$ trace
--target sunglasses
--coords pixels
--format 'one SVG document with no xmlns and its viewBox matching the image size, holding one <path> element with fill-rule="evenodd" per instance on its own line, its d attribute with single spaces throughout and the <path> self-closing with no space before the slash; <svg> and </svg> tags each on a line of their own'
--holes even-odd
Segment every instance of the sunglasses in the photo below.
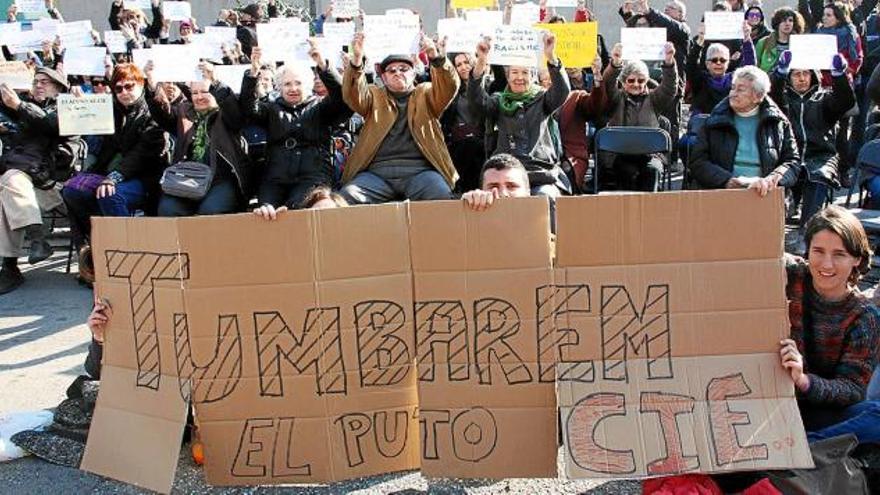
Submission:
<svg viewBox="0 0 880 495">
<path fill-rule="evenodd" d="M 715 58 L 711 58 L 707 60 L 710 62 L 716 64 L 723 64 L 729 61 L 726 58 L 716 57 Z"/>
<path fill-rule="evenodd" d="M 115 92 L 120 93 L 124 91 L 130 92 L 133 91 L 136 86 L 136 84 L 132 82 L 128 82 L 126 83 L 119 83 L 115 85 Z"/>
<path fill-rule="evenodd" d="M 747 16 L 748 18 L 759 19 L 763 18 L 763 15 L 759 13 L 755 12 L 747 14 Z"/>
<path fill-rule="evenodd" d="M 628 84 L 645 84 L 648 80 L 644 78 L 629 78 L 624 81 Z"/>
<path fill-rule="evenodd" d="M 93 80 L 92 83 L 93 86 L 106 86 L 109 84 L 105 81 L 101 80 Z"/>
<path fill-rule="evenodd" d="M 405 74 L 412 70 L 409 66 L 398 66 L 387 68 L 384 72 L 392 75 L 400 73 L 401 74 Z"/>
</svg>

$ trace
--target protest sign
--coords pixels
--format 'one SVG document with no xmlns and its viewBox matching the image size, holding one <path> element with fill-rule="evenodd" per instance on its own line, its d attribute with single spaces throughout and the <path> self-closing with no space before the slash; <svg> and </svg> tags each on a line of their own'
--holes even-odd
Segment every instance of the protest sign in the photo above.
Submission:
<svg viewBox="0 0 880 495">
<path fill-rule="evenodd" d="M 21 24 L 18 22 L 9 22 L 5 23 L 0 23 L 0 45 L 15 46 L 19 40 L 18 38 L 21 33 Z"/>
<path fill-rule="evenodd" d="M 90 20 L 84 20 L 72 22 L 62 23 L 58 25 L 58 34 L 61 40 L 62 44 L 65 48 L 95 46 L 95 41 L 92 36 L 92 24 Z"/>
<path fill-rule="evenodd" d="M 504 25 L 496 27 L 489 56 L 489 64 L 515 66 L 536 67 L 541 53 L 540 33 L 531 28 Z"/>
<path fill-rule="evenodd" d="M 132 49 L 132 62 L 141 69 L 143 70 L 148 62 L 152 59 L 153 55 L 151 49 Z"/>
<path fill-rule="evenodd" d="M 812 467 L 812 462 L 789 375 L 779 364 L 779 341 L 789 334 L 784 269 L 781 263 L 784 210 L 781 190 L 764 200 L 741 190 L 731 194 L 702 192 L 685 195 L 649 195 L 601 196 L 594 201 L 558 200 L 557 281 L 555 304 L 539 311 L 538 318 L 552 323 L 541 336 L 541 355 L 556 358 L 556 378 L 569 476 L 575 478 L 660 476 L 690 472 L 720 472 L 748 469 L 773 469 L 785 466 Z M 749 237 L 725 226 L 737 218 L 751 218 Z M 539 294 L 539 306 L 548 296 Z"/>
<path fill-rule="evenodd" d="M 191 4 L 187 1 L 171 1 L 165 0 L 162 4 L 162 10 L 164 18 L 171 21 L 189 21 L 192 19 Z"/>
<path fill-rule="evenodd" d="M 106 75 L 105 59 L 107 55 L 107 51 L 105 47 L 93 47 L 72 47 L 66 49 L 64 57 L 64 70 L 67 75 L 104 76 Z"/>
<path fill-rule="evenodd" d="M 332 13 L 335 18 L 345 18 L 350 19 L 358 17 L 360 8 L 359 0 L 333 0 L 332 3 L 333 7 L 333 11 Z"/>
<path fill-rule="evenodd" d="M 778 342 L 788 331 L 782 259 L 782 195 L 761 199 L 749 190 L 564 198 L 558 202 L 557 263 L 553 268 L 546 198 L 500 201 L 487 212 L 473 212 L 459 202 L 401 203 L 366 207 L 289 212 L 270 223 L 248 214 L 178 219 L 95 218 L 93 233 L 98 293 L 115 308 L 105 343 L 102 383 L 83 468 L 161 491 L 170 490 L 188 400 L 199 418 L 209 484 L 230 485 L 326 482 L 420 467 L 429 476 L 463 478 L 553 476 L 556 468 L 556 402 L 560 404 L 571 477 L 638 477 L 697 472 L 813 467 L 789 375 L 779 364 Z M 115 450 L 110 441 L 137 430 L 138 449 Z M 724 226 L 744 214 L 753 220 L 748 238 Z"/>
<path fill-rule="evenodd" d="M 437 31 L 439 39 L 447 38 L 446 47 L 448 53 L 473 53 L 484 35 L 491 35 L 495 32 L 492 26 L 490 31 L 482 31 L 480 26 L 469 22 L 462 18 L 438 19 Z"/>
<path fill-rule="evenodd" d="M 69 94 L 63 94 L 58 96 L 57 109 L 59 125 L 59 135 L 63 136 L 82 135 L 105 135 L 114 134 L 113 94 L 90 94 L 79 97 Z"/>
<path fill-rule="evenodd" d="M 665 56 L 665 48 L 667 41 L 666 32 L 666 28 L 621 28 L 621 41 L 623 48 L 623 60 L 636 60 L 651 61 L 664 60 Z"/>
<path fill-rule="evenodd" d="M 790 36 L 790 49 L 792 53 L 791 69 L 826 70 L 831 69 L 834 56 L 838 53 L 838 46 L 836 36 L 829 34 L 803 34 Z"/>
<path fill-rule="evenodd" d="M 18 8 L 18 11 L 29 18 L 42 17 L 48 16 L 48 12 L 46 8 L 45 0 L 15 0 L 15 3 Z"/>
<path fill-rule="evenodd" d="M 241 64 L 239 65 L 218 65 L 214 66 L 214 75 L 215 79 L 230 87 L 234 93 L 239 94 L 241 91 L 244 73 L 252 67 L 247 64 Z"/>
<path fill-rule="evenodd" d="M 503 25 L 503 12 L 496 10 L 469 10 L 465 12 L 465 19 L 470 23 L 477 24 L 484 27 L 484 29 L 491 28 L 491 31 L 486 34 L 491 35 L 495 27 Z"/>
<path fill-rule="evenodd" d="M 553 32 L 556 36 L 556 53 L 565 67 L 580 68 L 591 66 L 596 56 L 598 48 L 598 24 L 594 22 L 579 22 L 572 23 L 536 24 L 535 28 Z"/>
<path fill-rule="evenodd" d="M 8 85 L 11 89 L 18 90 L 28 90 L 32 89 L 33 73 L 22 61 L 0 61 L 0 83 Z"/>
<path fill-rule="evenodd" d="M 469 9 L 492 8 L 496 6 L 495 0 L 451 0 L 451 7 L 458 9 Z"/>
<path fill-rule="evenodd" d="M 191 45 L 161 45 L 155 45 L 150 49 L 149 58 L 154 63 L 153 77 L 156 82 L 182 82 L 201 81 L 203 77 L 202 72 L 198 69 L 199 57 L 198 47 Z"/>
<path fill-rule="evenodd" d="M 540 22 L 540 6 L 536 3 L 527 2 L 512 5 L 510 20 L 510 26 L 516 26 L 530 27 L 534 24 Z"/>
<path fill-rule="evenodd" d="M 704 39 L 709 40 L 738 40 L 743 38 L 743 24 L 744 20 L 741 12 L 728 12 L 721 11 L 717 12 L 704 12 L 704 18 L 705 28 Z"/>
<path fill-rule="evenodd" d="M 578 6 L 578 0 L 547 0 L 547 7 L 559 7 L 572 8 Z"/>
<path fill-rule="evenodd" d="M 152 8 L 152 4 L 151 0 L 124 0 L 124 5 L 125 9 L 140 9 L 146 13 L 151 12 Z"/>
<path fill-rule="evenodd" d="M 237 41 L 236 29 L 235 27 L 215 26 L 208 26 L 204 28 L 204 34 L 214 39 L 219 45 L 224 44 L 233 44 Z"/>
<path fill-rule="evenodd" d="M 9 47 L 12 52 L 18 54 L 25 54 L 30 51 L 39 51 L 42 49 L 43 35 L 38 31 L 31 30 L 27 31 L 22 31 L 12 37 Z"/>
<path fill-rule="evenodd" d="M 366 55 L 372 63 L 379 63 L 389 54 L 414 54 L 418 52 L 420 37 L 420 28 L 417 16 L 393 15 L 366 15 L 363 22 L 364 38 L 364 50 Z"/>
<path fill-rule="evenodd" d="M 319 48 L 325 59 L 327 59 L 332 67 L 342 67 L 343 65 L 341 54 L 344 48 L 350 45 L 355 32 L 355 22 L 342 22 L 340 23 L 325 23 L 323 31 L 323 36 L 318 39 Z"/>
<path fill-rule="evenodd" d="M 104 42 L 108 49 L 112 53 L 126 53 L 128 50 L 128 44 L 127 40 L 121 31 L 104 31 Z"/>
<path fill-rule="evenodd" d="M 204 33 L 196 33 L 191 35 L 191 41 L 190 45 L 194 48 L 199 58 L 218 62 L 222 61 L 223 57 L 222 43 L 212 36 Z"/>
<path fill-rule="evenodd" d="M 300 21 L 294 22 L 272 23 L 263 23 L 257 24 L 257 36 L 259 45 L 262 50 L 262 57 L 264 62 L 279 62 L 287 60 L 296 54 L 298 58 L 307 60 L 309 29 L 308 24 Z M 302 56 L 304 51 L 306 55 Z"/>
</svg>

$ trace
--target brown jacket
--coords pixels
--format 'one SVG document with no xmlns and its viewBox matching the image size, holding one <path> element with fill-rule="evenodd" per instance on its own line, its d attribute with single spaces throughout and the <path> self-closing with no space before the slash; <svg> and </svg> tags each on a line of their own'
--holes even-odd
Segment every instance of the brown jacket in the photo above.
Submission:
<svg viewBox="0 0 880 495">
<path fill-rule="evenodd" d="M 452 188 L 458 177 L 445 143 L 439 119 L 458 91 L 460 80 L 452 64 L 445 57 L 431 62 L 431 81 L 417 85 L 411 94 L 407 109 L 407 117 L 409 128 L 422 154 L 433 165 Z M 344 184 L 350 182 L 356 174 L 369 168 L 380 146 L 395 122 L 397 115 L 397 107 L 394 98 L 384 89 L 367 83 L 362 69 L 348 65 L 343 78 L 343 99 L 352 110 L 364 117 L 365 123 L 357 142 L 346 164 L 342 180 Z"/>
</svg>

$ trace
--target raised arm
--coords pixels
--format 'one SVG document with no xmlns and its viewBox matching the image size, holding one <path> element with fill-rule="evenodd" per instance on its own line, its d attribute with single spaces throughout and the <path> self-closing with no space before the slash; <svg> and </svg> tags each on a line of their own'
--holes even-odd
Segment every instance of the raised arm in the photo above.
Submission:
<svg viewBox="0 0 880 495">
<path fill-rule="evenodd" d="M 477 56 L 475 64 L 468 81 L 467 95 L 469 103 L 481 113 L 489 117 L 495 117 L 499 111 L 496 99 L 489 94 L 484 86 L 484 78 L 489 66 L 488 61 L 488 55 L 491 48 L 491 38 L 487 37 L 478 43 L 476 51 Z"/>
<path fill-rule="evenodd" d="M 372 95 L 367 84 L 364 72 L 364 59 L 363 50 L 364 36 L 363 32 L 357 32 L 354 37 L 351 45 L 352 55 L 350 61 L 346 66 L 343 77 L 342 94 L 344 102 L 355 112 L 363 116 L 368 116 L 372 107 Z"/>
</svg>

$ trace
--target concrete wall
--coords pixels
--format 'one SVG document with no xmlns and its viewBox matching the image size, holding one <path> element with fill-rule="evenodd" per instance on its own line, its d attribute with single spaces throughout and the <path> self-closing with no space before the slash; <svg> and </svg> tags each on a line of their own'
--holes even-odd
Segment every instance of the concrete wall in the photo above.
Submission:
<svg viewBox="0 0 880 495">
<path fill-rule="evenodd" d="M 419 10 L 422 14 L 427 32 L 435 32 L 437 20 L 445 16 L 445 0 L 361 0 L 362 8 L 369 14 L 379 14 L 390 8 L 406 7 Z M 110 0 L 57 0 L 60 9 L 67 20 L 90 19 L 100 31 L 108 28 L 106 19 L 109 12 Z M 619 28 L 623 25 L 616 11 L 621 3 L 615 0 L 588 0 L 587 5 L 591 7 L 599 19 L 601 31 L 610 45 L 619 40 Z M 200 24 L 207 25 L 214 21 L 220 9 L 232 7 L 236 4 L 235 0 L 192 0 L 193 11 Z M 711 9 L 713 0 L 685 0 L 688 10 L 688 18 L 692 31 L 696 31 L 702 12 Z M 796 5 L 796 0 L 763 0 L 765 16 L 769 19 L 774 9 L 783 5 Z M 319 12 L 323 11 L 331 0 L 313 0 Z M 564 15 L 569 19 L 573 19 L 573 9 L 558 9 L 558 13 Z M 650 4 L 656 8 L 661 8 L 666 2 L 662 0 L 651 0 Z M 309 0 L 287 0 L 290 5 L 301 5 Z"/>
</svg>

